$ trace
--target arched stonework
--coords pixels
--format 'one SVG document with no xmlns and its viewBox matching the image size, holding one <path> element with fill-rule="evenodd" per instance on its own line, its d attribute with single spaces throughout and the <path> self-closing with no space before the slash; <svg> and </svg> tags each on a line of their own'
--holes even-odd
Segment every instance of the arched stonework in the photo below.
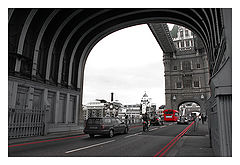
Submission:
<svg viewBox="0 0 240 165">
<path fill-rule="evenodd" d="M 175 106 L 177 111 L 179 107 L 179 106 L 184 103 L 191 102 L 193 102 L 197 104 L 201 107 L 201 111 L 200 112 L 205 114 L 205 100 L 202 100 L 197 97 L 195 98 L 193 98 L 189 99 L 191 98 L 187 99 L 189 98 L 184 99 L 180 99 L 173 103 L 174 104 L 174 108 Z"/>
</svg>

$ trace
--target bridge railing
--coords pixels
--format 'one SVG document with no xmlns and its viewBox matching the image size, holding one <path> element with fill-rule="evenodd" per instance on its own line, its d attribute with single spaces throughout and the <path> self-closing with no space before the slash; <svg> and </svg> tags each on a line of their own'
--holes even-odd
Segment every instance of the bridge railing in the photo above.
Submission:
<svg viewBox="0 0 240 165">
<path fill-rule="evenodd" d="M 35 136 L 44 135 L 45 130 L 44 130 L 46 118 L 45 120 L 45 111 L 40 109 L 21 109 L 9 108 L 8 111 L 8 139 L 26 137 Z"/>
</svg>

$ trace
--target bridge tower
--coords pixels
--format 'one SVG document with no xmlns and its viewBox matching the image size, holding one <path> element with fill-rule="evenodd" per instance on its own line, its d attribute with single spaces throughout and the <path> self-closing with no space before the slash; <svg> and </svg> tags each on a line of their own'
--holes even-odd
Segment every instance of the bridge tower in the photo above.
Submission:
<svg viewBox="0 0 240 165">
<path fill-rule="evenodd" d="M 202 43 L 198 37 L 188 29 L 182 26 L 174 25 L 170 32 L 167 24 L 155 23 L 151 24 L 148 24 L 163 51 L 163 58 L 165 78 L 165 93 L 166 109 L 174 109 L 178 110 L 180 105 L 187 102 L 194 102 L 200 105 L 202 111 L 204 114 L 204 102 L 210 97 L 209 78 L 209 69 L 207 59 L 207 55 Z"/>
</svg>

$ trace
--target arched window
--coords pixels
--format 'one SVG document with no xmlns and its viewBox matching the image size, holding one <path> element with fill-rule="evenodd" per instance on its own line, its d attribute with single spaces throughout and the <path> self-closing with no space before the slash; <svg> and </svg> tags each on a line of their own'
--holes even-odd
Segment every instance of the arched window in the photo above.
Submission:
<svg viewBox="0 0 240 165">
<path fill-rule="evenodd" d="M 188 37 L 189 35 L 188 30 L 185 30 L 185 36 Z"/>
<path fill-rule="evenodd" d="M 190 61 L 183 61 L 183 71 L 187 71 L 191 70 L 191 65 Z"/>
<path fill-rule="evenodd" d="M 190 41 L 188 40 L 186 40 L 186 47 L 189 47 L 190 45 Z"/>
<path fill-rule="evenodd" d="M 183 37 L 183 31 L 180 31 L 180 37 Z"/>
<path fill-rule="evenodd" d="M 192 75 L 191 74 L 187 74 L 183 76 L 183 88 L 192 88 Z"/>
<path fill-rule="evenodd" d="M 181 41 L 181 48 L 185 47 L 184 46 L 184 41 Z"/>
</svg>

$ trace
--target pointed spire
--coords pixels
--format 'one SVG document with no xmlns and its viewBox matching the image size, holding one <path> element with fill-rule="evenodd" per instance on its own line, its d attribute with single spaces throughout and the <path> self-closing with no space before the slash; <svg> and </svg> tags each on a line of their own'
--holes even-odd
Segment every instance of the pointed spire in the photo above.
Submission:
<svg viewBox="0 0 240 165">
<path fill-rule="evenodd" d="M 146 90 L 143 96 L 144 97 L 148 97 L 147 93 L 146 95 Z"/>
</svg>

